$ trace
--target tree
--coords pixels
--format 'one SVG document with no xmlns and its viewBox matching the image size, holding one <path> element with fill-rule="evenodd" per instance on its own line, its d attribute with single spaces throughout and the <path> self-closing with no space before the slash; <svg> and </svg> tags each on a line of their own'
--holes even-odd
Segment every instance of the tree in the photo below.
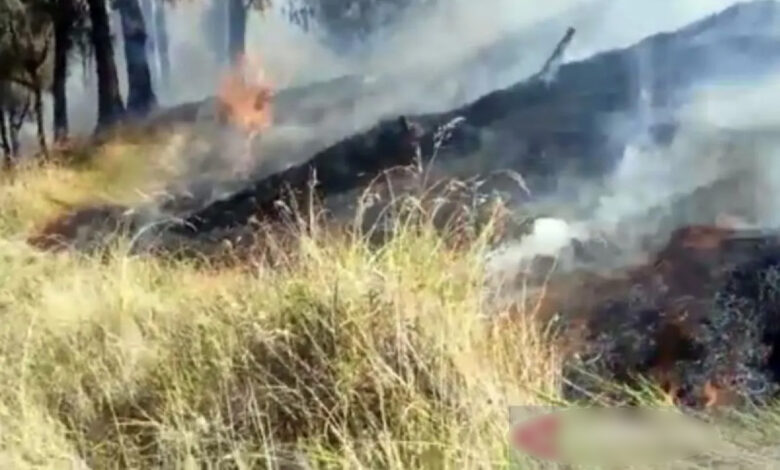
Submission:
<svg viewBox="0 0 780 470">
<path fill-rule="evenodd" d="M 236 66 L 245 54 L 246 44 L 246 33 L 249 10 L 263 11 L 270 6 L 272 0 L 211 0 L 210 6 L 206 12 L 203 23 L 203 27 L 209 35 L 210 42 L 218 62 L 223 64 L 228 62 Z"/>
<path fill-rule="evenodd" d="M 69 57 L 75 46 L 80 46 L 82 53 L 86 53 L 87 48 L 84 40 L 86 28 L 86 12 L 83 0 L 16 0 L 27 6 L 27 15 L 35 15 L 43 22 L 49 22 L 53 27 L 53 73 L 51 87 L 51 92 L 53 99 L 53 131 L 55 142 L 61 142 L 67 139 L 68 133 L 67 92 L 66 87 Z"/>
<path fill-rule="evenodd" d="M 4 161 L 10 161 L 11 157 L 11 149 L 6 120 L 6 114 L 3 106 L 0 104 L 0 147 L 3 151 Z"/>
<path fill-rule="evenodd" d="M 123 118 L 125 111 L 120 92 L 118 78 L 114 56 L 114 51 L 108 14 L 105 0 L 87 0 L 91 27 L 90 33 L 98 80 L 98 114 L 97 131 L 105 130 L 115 125 Z"/>
<path fill-rule="evenodd" d="M 208 6 L 201 20 L 201 26 L 215 60 L 219 65 L 224 66 L 227 62 L 226 58 L 227 46 L 227 10 L 225 0 L 209 0 Z"/>
<path fill-rule="evenodd" d="M 247 7 L 243 0 L 228 0 L 228 54 L 232 64 L 236 64 L 245 53 L 246 42 L 247 11 Z"/>
<path fill-rule="evenodd" d="M 77 26 L 81 24 L 84 14 L 80 0 L 49 0 L 43 2 L 47 12 L 53 24 L 54 32 L 54 57 L 52 91 L 53 105 L 53 128 L 55 142 L 61 143 L 68 138 L 69 129 L 67 91 L 66 86 L 68 74 L 68 58 L 74 46 L 74 36 L 76 32 Z"/>
<path fill-rule="evenodd" d="M 23 124 L 29 119 L 31 108 L 31 97 L 29 90 L 9 81 L 4 81 L 0 80 L 0 145 L 2 146 L 4 158 L 4 166 L 9 166 L 18 155 L 20 150 L 19 133 Z"/>
<path fill-rule="evenodd" d="M 2 44 L 0 61 L 3 65 L 3 80 L 24 87 L 32 94 L 33 110 L 40 149 L 44 155 L 48 155 L 43 116 L 43 92 L 51 75 L 46 69 L 52 40 L 51 23 L 36 11 L 32 2 L 8 1 L 0 4 L 0 39 Z M 17 124 L 12 120 L 12 128 Z"/>
<path fill-rule="evenodd" d="M 316 21 L 325 35 L 326 40 L 334 47 L 340 50 L 350 49 L 362 43 L 373 33 L 383 28 L 396 23 L 403 18 L 403 14 L 413 5 L 432 4 L 439 0 L 288 0 L 286 11 L 291 22 L 299 25 L 305 29 L 309 29 L 310 24 Z"/>
<path fill-rule="evenodd" d="M 124 48 L 126 60 L 128 83 L 127 112 L 134 117 L 145 117 L 156 106 L 157 102 L 153 89 L 150 69 L 147 54 L 147 31 L 142 11 L 138 0 L 115 0 L 114 6 L 120 13 L 124 42 Z"/>
<path fill-rule="evenodd" d="M 161 0 L 158 0 L 154 10 L 154 25 L 156 49 L 158 53 L 160 65 L 160 74 L 161 82 L 167 87 L 170 82 L 170 71 L 169 44 L 167 28 L 167 22 L 164 4 Z"/>
<path fill-rule="evenodd" d="M 166 2 L 163 0 L 142 0 L 141 5 L 148 34 L 147 47 L 147 53 L 151 63 L 152 74 L 163 87 L 168 87 L 170 82 L 170 67 L 166 12 L 165 7 Z"/>
</svg>

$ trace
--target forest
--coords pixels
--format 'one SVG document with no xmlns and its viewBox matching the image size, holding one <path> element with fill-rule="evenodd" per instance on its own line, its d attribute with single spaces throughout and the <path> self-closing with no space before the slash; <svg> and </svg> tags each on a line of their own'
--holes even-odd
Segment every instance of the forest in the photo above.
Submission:
<svg viewBox="0 0 780 470">
<path fill-rule="evenodd" d="M 20 152 L 19 134 L 22 126 L 29 123 L 35 126 L 39 154 L 49 154 L 49 147 L 67 141 L 69 134 L 67 83 L 74 62 L 85 61 L 93 66 L 98 89 L 96 133 L 105 131 L 122 122 L 144 120 L 158 105 L 156 86 L 169 86 L 170 72 L 166 11 L 190 0 L 3 0 L 0 5 L 0 135 L 4 161 L 9 165 Z M 301 2 L 287 0 L 283 10 L 291 23 L 305 30 L 316 20 L 326 27 L 328 41 L 341 46 L 358 41 L 377 23 L 391 21 L 392 15 L 378 11 L 373 2 Z M 204 21 L 213 52 L 225 66 L 236 63 L 245 53 L 248 15 L 261 14 L 272 5 L 270 0 L 210 0 Z M 116 35 L 122 36 L 125 70 L 116 69 Z M 410 0 L 393 0 L 382 7 L 397 14 Z M 51 98 L 52 119 L 44 119 L 44 99 Z M 119 74 L 127 76 L 127 90 L 120 89 Z M 118 17 L 119 30 L 112 30 L 112 16 Z M 358 15 L 344 15 L 351 8 L 360 11 Z M 52 122 L 50 130 L 43 123 Z"/>
</svg>

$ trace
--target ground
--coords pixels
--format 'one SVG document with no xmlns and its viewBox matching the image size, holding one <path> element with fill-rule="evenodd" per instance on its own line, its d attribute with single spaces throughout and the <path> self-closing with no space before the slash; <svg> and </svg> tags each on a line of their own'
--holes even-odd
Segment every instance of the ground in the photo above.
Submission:
<svg viewBox="0 0 780 470">
<path fill-rule="evenodd" d="M 561 356 L 551 331 L 522 303 L 494 305 L 485 278 L 485 237 L 451 246 L 427 224 L 424 215 L 409 216 L 398 235 L 380 248 L 349 234 L 307 229 L 285 235 L 272 249 L 273 266 L 267 258 L 220 264 L 147 255 L 129 255 L 124 239 L 95 254 L 41 252 L 26 244 L 27 237 L 69 205 L 104 202 L 134 203 L 152 193 L 160 181 L 150 178 L 147 169 L 165 165 L 160 148 L 131 143 L 104 147 L 72 162 L 23 165 L 2 177 L 0 196 L 0 468 L 388 468 L 555 468 L 527 459 L 516 460 L 508 450 L 508 408 L 513 405 L 561 405 Z M 774 462 L 772 437 L 780 425 L 780 415 L 766 409 L 759 414 L 742 413 L 722 422 L 724 445 L 713 443 L 711 455 L 686 462 L 684 468 L 713 468 L 710 458 L 725 468 L 771 468 Z M 663 403 L 664 397 L 648 389 L 643 395 L 648 404 Z"/>
</svg>

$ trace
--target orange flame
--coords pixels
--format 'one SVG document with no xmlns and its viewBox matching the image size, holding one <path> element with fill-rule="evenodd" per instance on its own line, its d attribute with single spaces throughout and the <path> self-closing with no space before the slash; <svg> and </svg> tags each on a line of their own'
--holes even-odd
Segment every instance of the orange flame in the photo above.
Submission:
<svg viewBox="0 0 780 470">
<path fill-rule="evenodd" d="M 257 58 L 251 59 L 243 55 L 232 70 L 224 76 L 220 84 L 217 95 L 221 114 L 227 121 L 252 137 L 269 127 L 272 123 L 272 113 L 271 108 L 272 88 L 265 74 L 263 67 Z"/>
</svg>

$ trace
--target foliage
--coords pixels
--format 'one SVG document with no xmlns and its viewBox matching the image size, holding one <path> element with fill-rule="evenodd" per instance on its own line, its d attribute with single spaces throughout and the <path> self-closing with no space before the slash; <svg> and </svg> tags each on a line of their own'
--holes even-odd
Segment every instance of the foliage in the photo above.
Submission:
<svg viewBox="0 0 780 470">
<path fill-rule="evenodd" d="M 43 153 L 47 153 L 47 149 L 43 127 L 43 90 L 49 87 L 52 78 L 51 67 L 52 24 L 39 10 L 40 4 L 34 1 L 4 0 L 0 5 L 0 61 L 4 66 L 0 73 L 0 83 L 4 83 L 0 90 L 5 96 L 0 98 L 0 102 L 4 103 L 3 115 L 19 116 L 21 122 L 28 117 L 34 117 L 37 125 L 40 146 Z M 12 149 L 14 154 L 18 149 L 17 135 L 20 125 L 12 121 L 9 127 L 14 144 Z M 31 115 L 27 109 L 33 110 Z M 32 101 L 31 107 L 26 106 Z"/>
<path fill-rule="evenodd" d="M 291 22 L 300 25 L 303 29 L 308 30 L 316 26 L 325 33 L 326 39 L 339 49 L 352 48 L 356 47 L 370 39 L 372 35 L 391 25 L 396 24 L 411 7 L 435 2 L 437 0 L 289 0 L 285 8 Z"/>
<path fill-rule="evenodd" d="M 51 79 L 49 53 L 51 49 L 52 29 L 50 21 L 36 10 L 38 5 L 34 2 L 25 2 L 9 0 L 4 0 L 0 5 L 0 61 L 5 65 L 0 72 L 0 78 L 32 89 L 37 86 L 45 86 Z"/>
</svg>

